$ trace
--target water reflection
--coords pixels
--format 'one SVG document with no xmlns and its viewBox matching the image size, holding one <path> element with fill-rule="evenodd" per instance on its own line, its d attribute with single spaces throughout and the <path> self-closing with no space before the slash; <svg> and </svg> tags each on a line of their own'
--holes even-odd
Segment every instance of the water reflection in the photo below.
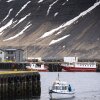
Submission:
<svg viewBox="0 0 100 100">
<path fill-rule="evenodd" d="M 23 76 L 9 77 L 8 78 L 2 77 L 4 78 L 0 77 L 0 100 L 33 100 L 34 98 L 37 99 L 37 98 L 40 99 L 41 91 L 40 81 L 35 75 L 34 77 L 31 75 L 27 75 L 26 78 L 23 74 Z"/>
<path fill-rule="evenodd" d="M 9 97 L 2 97 L 4 96 L 0 97 L 0 100 L 40 100 L 40 97 L 26 97 L 28 96 L 22 97 L 13 97 L 15 98 Z"/>
</svg>

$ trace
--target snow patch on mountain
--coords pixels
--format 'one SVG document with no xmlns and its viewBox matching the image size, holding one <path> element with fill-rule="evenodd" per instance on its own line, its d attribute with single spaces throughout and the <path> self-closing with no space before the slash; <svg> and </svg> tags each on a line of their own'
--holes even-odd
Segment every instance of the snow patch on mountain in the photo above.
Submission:
<svg viewBox="0 0 100 100">
<path fill-rule="evenodd" d="M 67 0 L 61 5 L 65 5 L 67 1 L 68 3 L 68 0 Z"/>
<path fill-rule="evenodd" d="M 60 30 L 60 31 L 55 34 L 56 35 L 60 35 L 58 34 L 62 33 L 62 30 Z"/>
<path fill-rule="evenodd" d="M 6 20 L 9 16 L 11 12 L 13 9 L 14 8 L 10 9 L 7 15 L 2 21 L 2 22 Z"/>
<path fill-rule="evenodd" d="M 49 7 L 47 11 L 47 15 L 49 15 L 49 13 L 53 5 L 57 3 L 59 0 L 56 0 L 56 1 L 49 5 Z"/>
<path fill-rule="evenodd" d="M 1 31 L 3 31 L 7 28 L 10 27 L 11 24 L 12 26 L 13 20 L 12 18 L 8 23 L 0 28 L 0 34 L 1 36 L 3 32 Z"/>
<path fill-rule="evenodd" d="M 24 10 L 31 1 L 28 1 L 19 11 L 15 16 L 15 17 L 19 15 L 20 12 Z"/>
<path fill-rule="evenodd" d="M 19 20 L 17 24 L 15 24 L 12 28 L 16 27 L 17 25 L 23 21 L 29 16 L 30 16 L 31 13 L 28 14 L 24 17 Z"/>
<path fill-rule="evenodd" d="M 30 24 L 28 23 L 20 33 L 16 34 L 16 35 L 2 41 L 6 41 L 14 39 L 18 37 L 24 33 L 32 24 Z"/>
<path fill-rule="evenodd" d="M 63 24 L 58 27 L 47 32 L 43 34 L 40 38 L 44 38 L 51 35 L 56 32 L 63 28 L 69 26 L 67 25 L 71 25 L 71 24 L 76 21 L 81 17 L 82 17 L 94 9 L 98 6 L 100 5 L 100 1 L 98 2 L 97 2 L 92 6 L 78 15 L 78 16 L 70 20 L 64 24 Z"/>
<path fill-rule="evenodd" d="M 45 0 L 39 0 L 38 3 L 40 3 L 44 1 Z"/>
<path fill-rule="evenodd" d="M 70 36 L 70 34 L 65 36 L 64 36 L 56 40 L 52 40 L 49 45 L 51 45 L 57 43 L 66 38 Z"/>
<path fill-rule="evenodd" d="M 16 1 L 14 0 L 7 0 L 9 1 L 5 1 L 9 3 L 9 2 Z"/>
<path fill-rule="evenodd" d="M 56 35 L 58 35 L 63 32 L 66 28 L 66 27 L 62 29 L 55 34 Z"/>
<path fill-rule="evenodd" d="M 55 18 L 57 16 L 59 12 L 56 12 L 54 15 Z"/>
</svg>

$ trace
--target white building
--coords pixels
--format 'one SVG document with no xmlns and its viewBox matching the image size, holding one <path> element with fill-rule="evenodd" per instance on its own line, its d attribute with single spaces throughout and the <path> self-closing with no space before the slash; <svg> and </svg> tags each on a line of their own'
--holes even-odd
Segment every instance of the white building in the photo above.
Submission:
<svg viewBox="0 0 100 100">
<path fill-rule="evenodd" d="M 21 49 L 16 49 L 10 48 L 12 49 L 6 49 L 4 50 L 5 54 L 5 58 L 3 59 L 10 61 L 19 62 L 23 62 L 23 52 L 25 52 Z"/>
<path fill-rule="evenodd" d="M 23 62 L 23 54 L 24 50 L 20 49 L 14 49 L 10 48 L 12 49 L 0 49 L 0 62 L 8 61 L 17 62 Z"/>
</svg>

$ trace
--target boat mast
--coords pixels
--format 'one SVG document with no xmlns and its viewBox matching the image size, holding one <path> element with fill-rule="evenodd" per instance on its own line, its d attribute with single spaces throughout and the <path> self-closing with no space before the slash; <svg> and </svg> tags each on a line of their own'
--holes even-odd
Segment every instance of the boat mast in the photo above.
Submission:
<svg viewBox="0 0 100 100">
<path fill-rule="evenodd" d="M 58 74 L 58 81 L 59 79 L 59 72 Z"/>
</svg>

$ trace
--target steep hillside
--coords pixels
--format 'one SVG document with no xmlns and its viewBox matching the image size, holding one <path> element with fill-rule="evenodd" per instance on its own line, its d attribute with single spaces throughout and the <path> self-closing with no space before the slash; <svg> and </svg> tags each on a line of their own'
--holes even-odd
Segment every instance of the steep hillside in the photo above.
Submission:
<svg viewBox="0 0 100 100">
<path fill-rule="evenodd" d="M 81 58 L 100 58 L 100 27 L 99 29 L 100 23 L 100 12 L 99 14 L 100 8 L 100 1 L 98 0 L 0 0 L 0 47 L 3 48 L 15 47 L 24 49 L 28 57 L 40 57 L 38 56 L 47 57 L 55 57 L 55 58 L 67 56 L 78 56 Z"/>
</svg>

